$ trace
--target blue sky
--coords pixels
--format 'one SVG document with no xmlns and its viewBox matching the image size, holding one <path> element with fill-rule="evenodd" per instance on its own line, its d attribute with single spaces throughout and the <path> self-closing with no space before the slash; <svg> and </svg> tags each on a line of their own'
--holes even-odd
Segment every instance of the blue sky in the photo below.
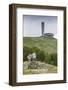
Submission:
<svg viewBox="0 0 68 90">
<path fill-rule="evenodd" d="M 24 32 L 23 30 L 24 34 L 24 37 L 38 37 L 42 35 L 41 30 L 42 30 L 41 27 L 41 22 L 44 22 L 44 33 L 53 33 L 56 37 L 57 35 L 57 16 L 40 16 L 28 15 L 24 15 L 23 18 L 24 19 L 23 22 L 24 23 L 23 28 Z"/>
</svg>

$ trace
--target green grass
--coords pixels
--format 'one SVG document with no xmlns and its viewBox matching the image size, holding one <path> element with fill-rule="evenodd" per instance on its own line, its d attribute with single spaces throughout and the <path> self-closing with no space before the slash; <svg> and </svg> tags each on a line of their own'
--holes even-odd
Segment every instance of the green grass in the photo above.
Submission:
<svg viewBox="0 0 68 90">
<path fill-rule="evenodd" d="M 24 37 L 23 40 L 23 44 L 24 46 L 32 48 L 35 47 L 40 48 L 38 49 L 43 50 L 45 54 L 48 53 L 48 54 L 52 54 L 57 53 L 57 39 L 56 39 L 52 37 Z M 47 73 L 57 73 L 57 66 L 52 65 L 45 62 L 41 62 L 39 61 L 40 66 L 42 63 L 44 67 L 40 69 L 30 69 L 26 68 L 28 67 L 28 61 L 24 61 L 24 65 L 23 68 L 24 66 L 23 73 L 27 75 L 30 74 L 38 74 L 42 73 L 40 74 Z M 45 59 L 45 61 L 46 61 L 46 60 Z M 41 67 L 42 67 L 42 66 L 41 65 Z"/>
<path fill-rule="evenodd" d="M 24 46 L 27 46 L 31 48 L 33 47 L 37 47 L 41 50 L 42 50 L 46 53 L 51 54 L 52 53 L 56 53 L 57 51 L 57 40 L 54 38 L 50 38 L 46 37 L 48 38 L 44 37 L 25 37 L 24 36 L 23 41 Z"/>
</svg>

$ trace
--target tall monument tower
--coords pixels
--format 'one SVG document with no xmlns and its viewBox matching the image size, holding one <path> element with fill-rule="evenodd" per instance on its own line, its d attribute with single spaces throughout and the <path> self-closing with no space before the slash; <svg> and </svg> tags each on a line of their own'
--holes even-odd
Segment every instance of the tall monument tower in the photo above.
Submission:
<svg viewBox="0 0 68 90">
<path fill-rule="evenodd" d="M 41 22 L 41 28 L 42 36 L 44 36 L 44 22 Z"/>
</svg>

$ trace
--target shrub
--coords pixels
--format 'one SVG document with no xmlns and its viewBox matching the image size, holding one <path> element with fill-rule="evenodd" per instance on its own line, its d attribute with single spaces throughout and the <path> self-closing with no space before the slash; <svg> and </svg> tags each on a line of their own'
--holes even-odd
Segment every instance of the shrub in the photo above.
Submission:
<svg viewBox="0 0 68 90">
<path fill-rule="evenodd" d="M 38 47 L 34 47 L 30 48 L 31 47 L 24 46 L 23 49 L 23 57 L 25 62 L 27 59 L 27 55 L 29 55 L 31 53 L 35 52 L 37 56 L 37 60 L 40 61 L 45 62 L 49 64 L 51 64 L 57 66 L 57 53 L 50 54 L 46 53 L 44 53 L 44 51 L 39 49 Z"/>
<path fill-rule="evenodd" d="M 53 64 L 53 65 L 57 66 L 57 53 L 53 53 L 52 55 L 51 53 L 51 64 Z"/>
<path fill-rule="evenodd" d="M 36 54 L 40 52 L 40 49 L 36 47 L 32 47 L 31 50 L 32 52 L 36 52 Z"/>
<path fill-rule="evenodd" d="M 27 60 L 27 56 L 30 52 L 31 54 L 31 48 L 26 46 L 24 46 L 23 49 L 23 58 L 25 62 Z"/>
<path fill-rule="evenodd" d="M 57 66 L 57 53 L 54 53 L 50 54 L 46 53 L 45 56 L 45 62 L 49 64 L 51 64 Z"/>
<path fill-rule="evenodd" d="M 45 61 L 45 55 L 44 51 L 40 50 L 40 51 L 37 55 L 37 59 L 41 61 Z"/>
<path fill-rule="evenodd" d="M 46 53 L 45 56 L 45 61 L 46 63 L 50 63 L 50 58 L 51 60 L 50 54 Z"/>
<path fill-rule="evenodd" d="M 37 47 L 33 47 L 32 50 L 32 52 L 35 52 L 37 56 L 37 60 L 42 61 L 46 60 L 45 59 L 45 56 L 44 51 L 41 50 Z"/>
<path fill-rule="evenodd" d="M 42 61 L 46 60 L 45 59 L 45 56 L 44 51 L 40 50 L 39 48 L 35 47 L 29 48 L 31 47 L 24 46 L 23 49 L 23 53 L 24 61 L 28 60 L 27 59 L 27 55 L 31 53 L 35 52 L 37 56 L 37 60 Z"/>
</svg>

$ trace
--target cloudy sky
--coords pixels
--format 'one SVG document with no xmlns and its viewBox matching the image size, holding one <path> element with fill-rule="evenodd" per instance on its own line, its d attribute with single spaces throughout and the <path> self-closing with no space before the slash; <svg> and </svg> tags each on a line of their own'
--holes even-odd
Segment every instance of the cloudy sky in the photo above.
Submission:
<svg viewBox="0 0 68 90">
<path fill-rule="evenodd" d="M 24 15 L 23 17 L 23 21 L 24 25 L 23 23 L 23 28 L 24 32 L 23 30 L 24 34 L 24 37 L 38 37 L 42 35 L 42 27 L 41 23 L 44 22 L 44 33 L 53 33 L 57 38 L 57 16 L 38 16 L 28 15 Z"/>
</svg>

